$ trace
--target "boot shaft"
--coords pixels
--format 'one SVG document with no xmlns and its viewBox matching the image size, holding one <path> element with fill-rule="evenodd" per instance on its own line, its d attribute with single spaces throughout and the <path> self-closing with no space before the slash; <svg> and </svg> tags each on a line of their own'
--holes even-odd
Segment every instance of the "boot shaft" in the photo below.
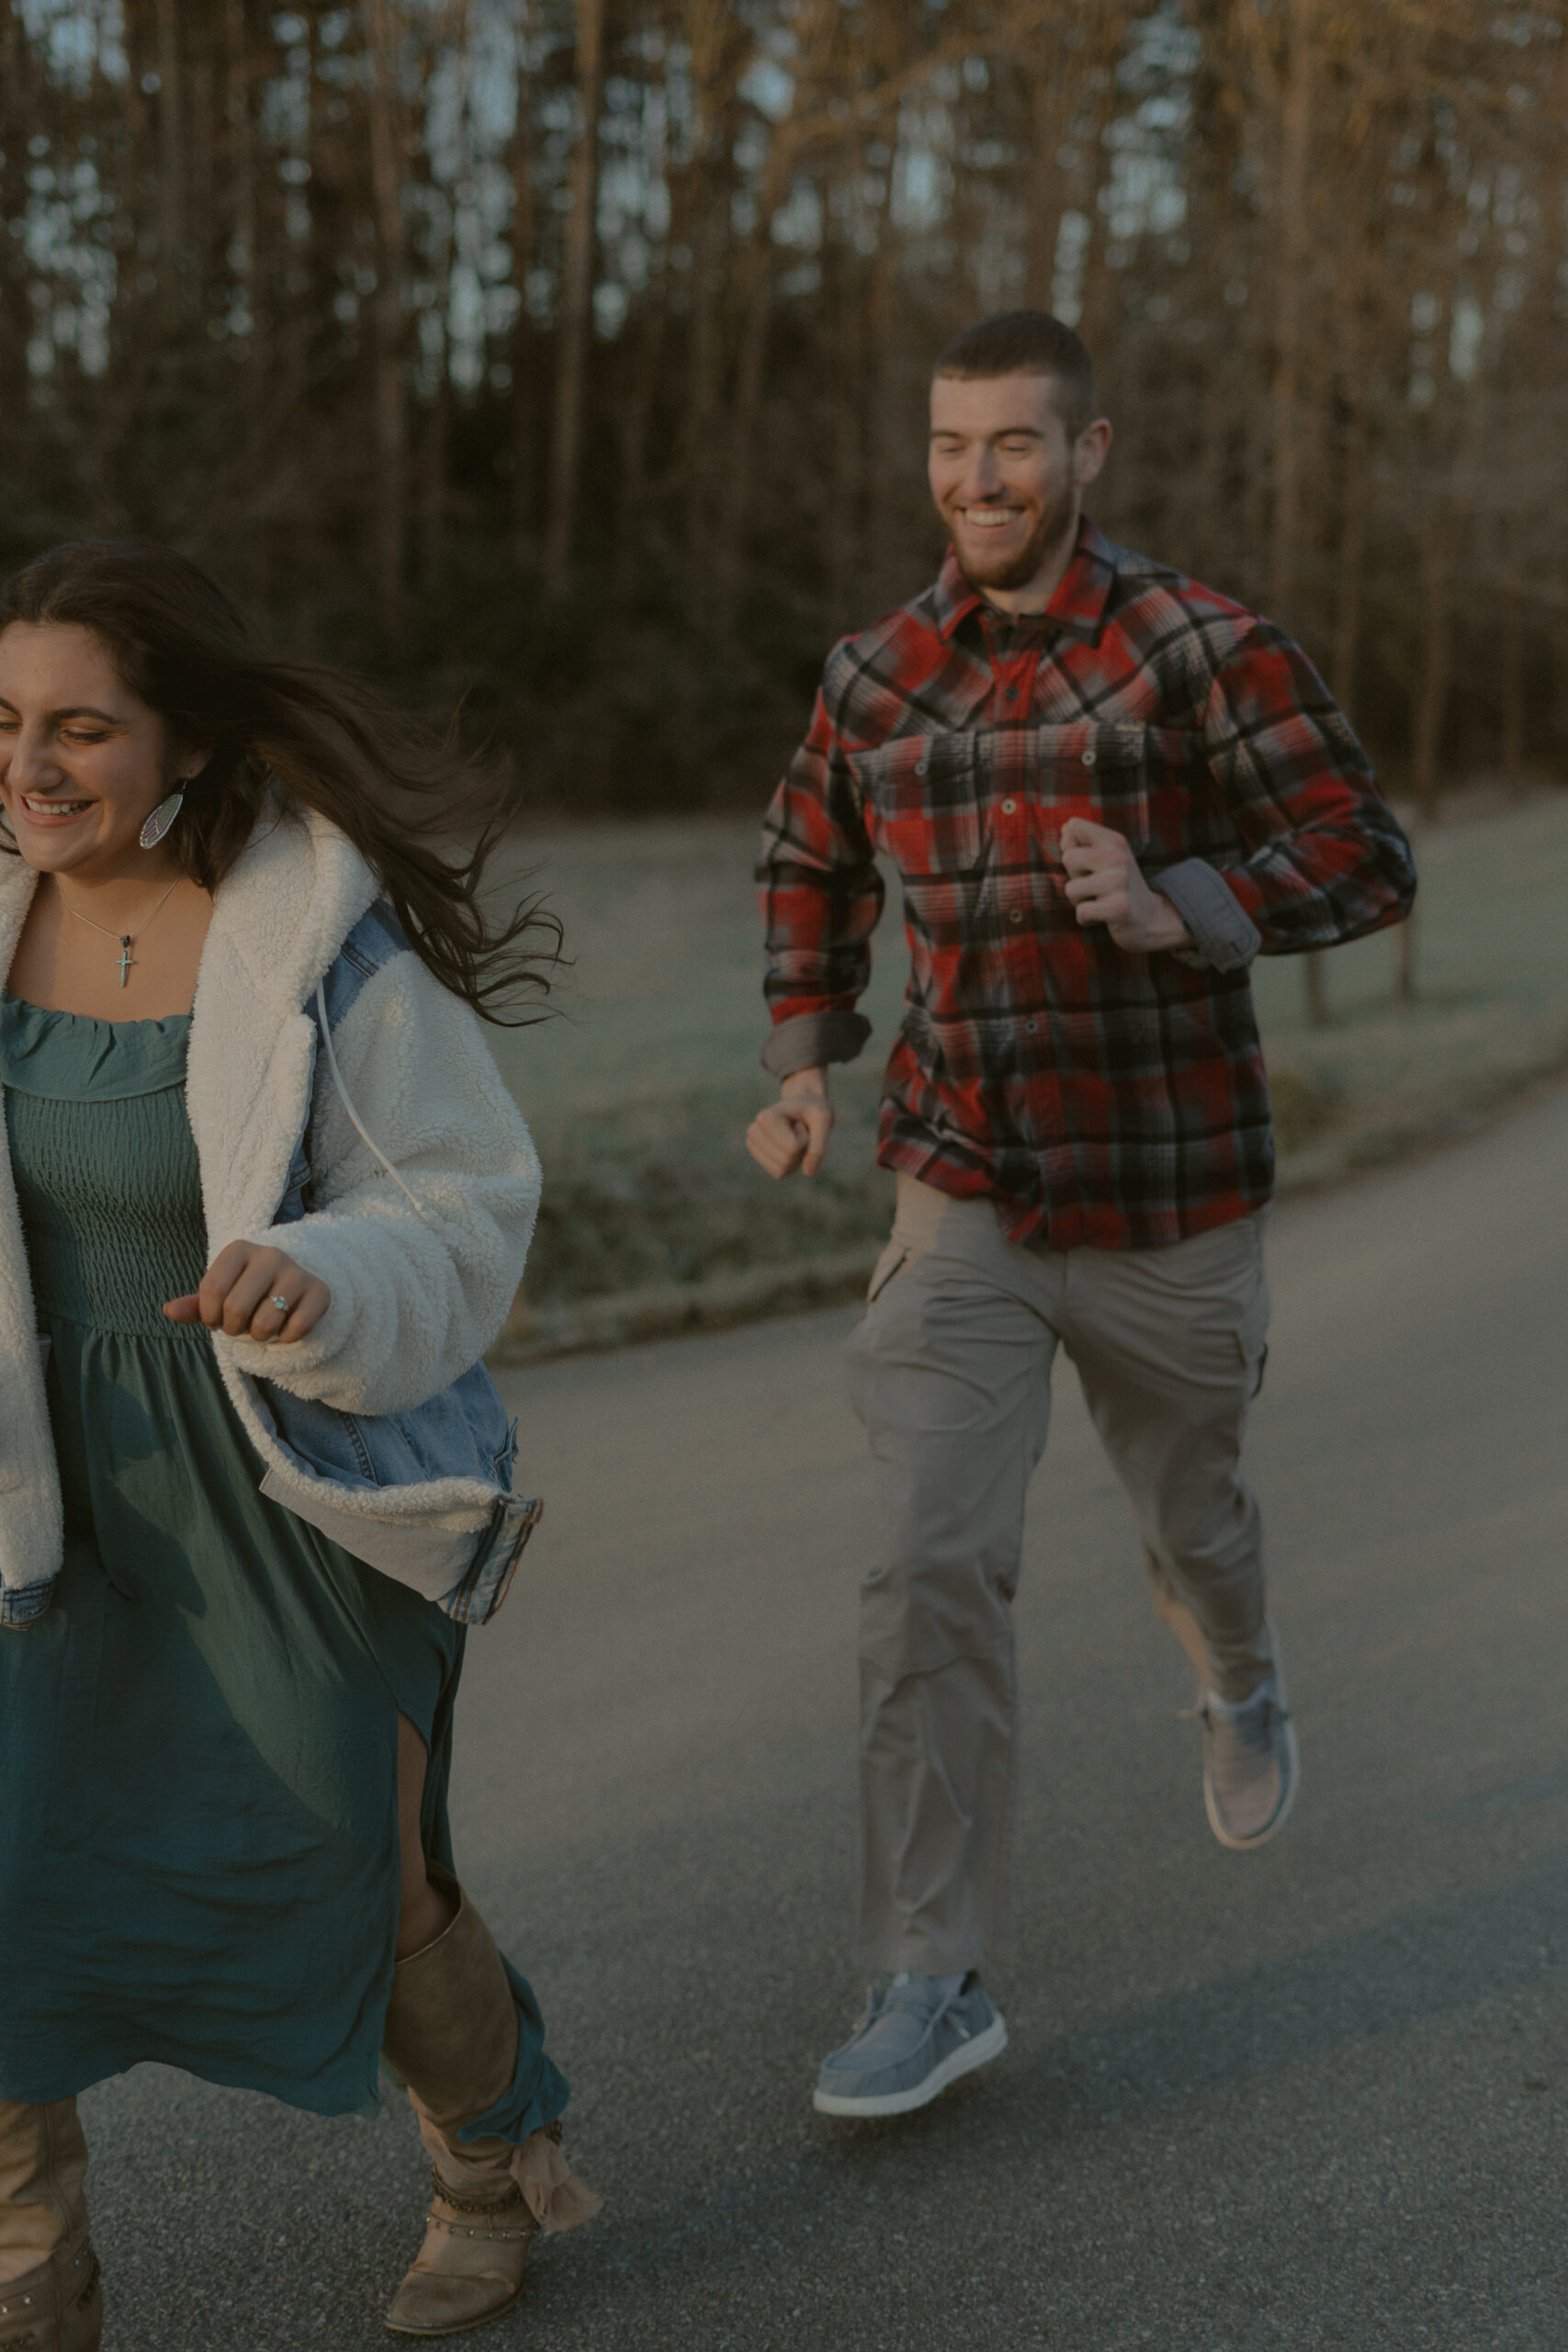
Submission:
<svg viewBox="0 0 1568 2352">
<path fill-rule="evenodd" d="M 73 2099 L 42 2105 L 0 2101 L 0 2352 L 97 2352 L 102 2330 L 97 2262 L 89 2242 L 85 2185 L 88 2153 Z"/>
<path fill-rule="evenodd" d="M 86 2234 L 87 2221 L 85 2191 L 88 2150 L 73 2098 L 44 2105 L 0 2101 L 0 2298 L 11 2284 L 42 2266 L 71 2238 Z"/>
<path fill-rule="evenodd" d="M 431 1875 L 446 1887 L 455 1913 L 439 1939 L 395 1965 L 384 2033 L 384 2053 L 409 2091 L 416 2110 L 454 2151 L 468 2156 L 499 2154 L 506 2143 L 483 2142 L 478 2150 L 457 2141 L 457 2127 L 494 2107 L 509 2087 L 518 2062 L 519 2032 L 516 2007 L 504 1967 L 485 1923 L 452 1875 L 431 1864 Z"/>
</svg>

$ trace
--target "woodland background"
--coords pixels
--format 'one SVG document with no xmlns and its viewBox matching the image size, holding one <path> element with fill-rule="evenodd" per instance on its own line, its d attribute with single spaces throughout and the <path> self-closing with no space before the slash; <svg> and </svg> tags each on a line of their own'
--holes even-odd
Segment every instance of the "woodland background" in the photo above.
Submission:
<svg viewBox="0 0 1568 2352">
<path fill-rule="evenodd" d="M 828 642 L 920 586 L 939 549 L 923 488 L 923 388 L 933 352 L 973 316 L 1023 301 L 1051 306 L 1090 341 L 1121 438 L 1095 511 L 1106 528 L 1270 611 L 1303 638 L 1400 789 L 1430 805 L 1450 775 L 1560 767 L 1568 750 L 1568 151 L 1562 0 L 375 0 L 277 8 L 245 0 L 0 0 L 0 560 L 80 531 L 157 533 L 211 562 L 289 645 L 350 660 L 511 742 L 535 804 L 571 812 L 757 808 L 800 726 Z"/>
</svg>

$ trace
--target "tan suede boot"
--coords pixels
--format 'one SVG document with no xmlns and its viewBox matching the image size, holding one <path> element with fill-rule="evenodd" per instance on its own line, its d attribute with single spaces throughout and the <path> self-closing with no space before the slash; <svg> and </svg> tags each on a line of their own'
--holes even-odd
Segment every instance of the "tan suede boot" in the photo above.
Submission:
<svg viewBox="0 0 1568 2352">
<path fill-rule="evenodd" d="M 558 2125 L 533 2134 L 520 2149 L 493 2137 L 468 2143 L 457 2139 L 459 2126 L 495 2105 L 509 2087 L 517 2064 L 518 2028 L 511 1988 L 490 1932 L 452 1876 L 431 1864 L 430 1874 L 456 1900 L 457 1912 L 440 1938 L 395 1966 L 385 2033 L 385 2055 L 406 2085 L 432 2164 L 433 2199 L 423 2245 L 387 2312 L 388 2327 L 405 2335 L 438 2335 L 472 2328 L 510 2311 L 521 2293 L 529 2245 L 537 2231 L 557 2232 L 592 2218 L 604 2200 L 572 2175 L 558 2149 Z"/>
<path fill-rule="evenodd" d="M 0 2346 L 6 2352 L 99 2352 L 102 2309 L 97 2261 L 90 2244 L 84 2185 L 89 2159 L 73 2098 L 43 2106 L 0 2101 Z"/>
</svg>

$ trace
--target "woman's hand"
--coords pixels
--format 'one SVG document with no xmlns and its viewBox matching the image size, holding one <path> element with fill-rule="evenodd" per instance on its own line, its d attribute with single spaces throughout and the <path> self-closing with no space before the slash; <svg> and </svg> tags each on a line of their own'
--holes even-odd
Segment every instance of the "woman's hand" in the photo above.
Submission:
<svg viewBox="0 0 1568 2352">
<path fill-rule="evenodd" d="M 328 1286 L 279 1250 L 241 1240 L 229 1243 L 212 1261 L 197 1294 L 167 1301 L 163 1311 L 175 1324 L 201 1324 L 232 1337 L 246 1335 L 259 1340 L 299 1340 L 313 1329 L 332 1303 Z M 279 1298 L 288 1302 L 286 1309 L 276 1305 Z"/>
</svg>

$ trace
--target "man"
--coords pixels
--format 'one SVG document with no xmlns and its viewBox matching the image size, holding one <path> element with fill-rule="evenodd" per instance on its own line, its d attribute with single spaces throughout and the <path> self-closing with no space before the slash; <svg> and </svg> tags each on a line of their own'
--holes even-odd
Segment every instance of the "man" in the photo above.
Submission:
<svg viewBox="0 0 1568 2352">
<path fill-rule="evenodd" d="M 1261 1381 L 1268 1316 L 1261 1230 L 1274 1175 L 1269 1102 L 1247 971 L 1255 955 L 1324 948 L 1402 919 L 1415 896 L 1412 858 L 1350 729 L 1302 653 L 1273 626 L 1166 567 L 1110 545 L 1081 512 L 1111 444 L 1079 338 L 1048 314 L 1019 311 L 975 325 L 942 353 L 931 389 L 930 488 L 952 541 L 934 587 L 831 654 L 808 734 L 767 813 L 761 875 L 773 1030 L 761 1057 L 783 1088 L 749 1130 L 750 1152 L 774 1178 L 820 1168 L 832 1124 L 828 1067 L 859 1053 L 870 1026 L 855 1011 L 883 899 L 878 854 L 900 870 L 911 966 L 906 1015 L 887 1069 L 877 1158 L 897 1174 L 897 1217 L 852 1347 L 853 1396 L 877 1462 L 883 1537 L 862 1598 L 862 1949 L 874 1983 L 859 2029 L 822 2066 L 814 2103 L 829 2114 L 878 2116 L 917 2108 L 1006 2045 L 981 1975 L 1004 1918 L 1014 1739 L 1013 1600 L 1026 1488 L 1045 1442 L 1053 1359 L 1065 1347 L 1136 1518 L 1156 1607 L 1198 1672 L 1207 1819 L 1224 1846 L 1249 1850 L 1279 1830 L 1296 1792 L 1297 1751 L 1265 1597 L 1258 1508 L 1236 1466 L 1246 1409 Z"/>
</svg>

